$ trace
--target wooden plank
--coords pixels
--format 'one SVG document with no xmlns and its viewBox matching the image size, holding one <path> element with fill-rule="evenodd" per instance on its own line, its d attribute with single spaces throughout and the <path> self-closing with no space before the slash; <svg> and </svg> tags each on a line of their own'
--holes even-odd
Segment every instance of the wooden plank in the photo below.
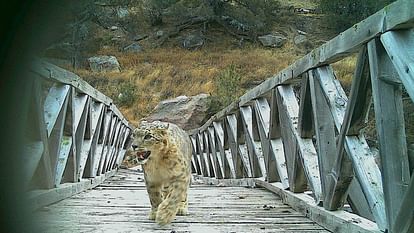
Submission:
<svg viewBox="0 0 414 233">
<path fill-rule="evenodd" d="M 347 200 L 351 207 L 353 212 L 360 216 L 372 221 L 374 221 L 374 217 L 372 213 L 368 203 L 363 193 L 361 186 L 358 181 L 357 179 L 353 179 L 348 189 L 348 196 Z"/>
<path fill-rule="evenodd" d="M 312 105 L 311 96 L 311 92 L 309 82 L 309 78 L 307 74 L 308 73 L 304 73 L 302 78 L 301 85 L 300 99 L 299 110 L 298 129 L 299 135 L 303 138 L 312 138 L 314 134 L 315 136 L 315 131 L 313 122 Z"/>
<path fill-rule="evenodd" d="M 74 170 L 75 176 L 75 181 L 80 179 L 78 170 L 79 171 L 82 153 L 82 149 L 84 145 L 84 139 L 87 121 L 87 115 L 89 111 L 90 104 L 90 98 L 86 95 L 79 94 L 75 92 L 71 92 L 74 98 L 72 110 L 73 114 L 73 140 L 75 152 L 75 164 L 76 166 Z"/>
<path fill-rule="evenodd" d="M 67 98 L 69 94 L 70 89 L 70 85 L 57 85 L 55 84 L 50 88 L 45 100 L 44 105 L 44 116 L 45 122 L 47 129 L 48 136 L 50 136 L 52 132 L 59 117 L 59 114 L 65 110 L 65 105 L 67 105 Z"/>
<path fill-rule="evenodd" d="M 189 191 L 189 216 L 177 216 L 173 223 L 162 227 L 148 219 L 147 215 L 150 209 L 150 205 L 142 179 L 142 173 L 133 173 L 120 170 L 119 174 L 107 180 L 104 184 L 93 189 L 36 211 L 35 220 L 41 227 L 36 231 L 43 232 L 65 231 L 72 232 L 97 231 L 136 231 L 138 228 L 140 232 L 169 232 L 173 231 L 200 232 L 286 232 L 294 233 L 309 232 L 328 232 L 322 227 L 308 219 L 304 215 L 283 204 L 281 199 L 272 193 L 260 188 L 226 187 L 218 187 L 201 184 L 197 185 L 193 184 Z M 133 189 L 126 189 L 132 183 L 142 185 Z M 201 179 L 218 180 L 213 178 L 201 177 L 196 177 L 197 182 Z M 225 179 L 224 183 L 237 180 Z M 68 224 L 74 221 L 78 224 Z"/>
<path fill-rule="evenodd" d="M 111 119 L 110 121 L 111 123 L 108 130 L 108 134 L 106 137 L 106 141 L 104 141 L 104 145 L 103 152 L 101 160 L 101 170 L 100 170 L 102 174 L 106 172 L 107 165 L 109 158 L 111 155 L 112 149 L 111 144 L 113 140 L 114 135 L 117 127 L 118 118 L 113 114 L 111 115 Z"/>
<path fill-rule="evenodd" d="M 63 184 L 59 187 L 47 190 L 34 190 L 27 193 L 30 205 L 28 205 L 28 209 L 34 210 L 51 204 L 67 198 L 84 191 L 95 187 L 101 183 L 106 179 L 114 175 L 116 171 L 114 171 L 104 175 L 89 179 L 83 179 L 77 183 L 69 183 Z"/>
<path fill-rule="evenodd" d="M 92 138 L 91 147 L 89 157 L 90 161 L 85 170 L 84 176 L 91 178 L 95 177 L 96 175 L 96 171 L 94 174 L 94 170 L 97 165 L 95 164 L 99 163 L 99 159 L 97 155 L 97 149 L 98 139 L 101 131 L 103 127 L 102 124 L 104 116 L 105 109 L 104 104 L 93 101 L 91 108 L 92 114 L 91 112 L 92 118 L 92 126 L 91 130 Z"/>
<path fill-rule="evenodd" d="M 119 141 L 118 149 L 118 153 L 112 165 L 113 168 L 118 167 L 120 166 L 124 158 L 125 153 L 128 147 L 130 147 L 125 144 L 130 136 L 130 134 L 131 130 L 125 125 L 123 125 L 123 135 Z"/>
<path fill-rule="evenodd" d="M 368 115 L 371 104 L 372 95 L 371 84 L 369 74 L 369 68 L 368 59 L 367 48 L 365 45 L 361 50 L 359 54 L 354 75 L 352 80 L 350 97 L 348 102 L 344 118 L 344 122 L 341 129 L 341 136 L 346 133 L 346 135 L 358 135 L 361 129 L 365 127 L 368 120 Z M 343 140 L 341 138 L 341 143 Z"/>
<path fill-rule="evenodd" d="M 259 98 L 254 101 L 254 113 L 256 117 L 258 132 L 259 132 L 262 152 L 264 159 L 267 176 L 266 175 L 266 180 L 270 182 L 281 181 L 284 177 L 280 178 L 279 171 L 280 166 L 278 166 L 277 162 L 283 163 L 283 161 L 276 161 L 275 155 L 273 151 L 271 150 L 269 137 L 270 131 L 270 106 L 265 98 Z"/>
<path fill-rule="evenodd" d="M 199 153 L 200 153 L 196 144 L 196 138 L 195 138 L 198 133 L 198 131 L 196 135 L 190 135 L 190 139 L 192 143 L 193 153 L 193 158 L 197 174 L 200 175 L 202 175 L 201 161 L 200 163 L 199 158 Z"/>
<path fill-rule="evenodd" d="M 386 221 L 385 218 L 384 205 L 382 189 L 382 184 L 380 171 L 375 161 L 375 158 L 368 145 L 363 134 L 356 136 L 345 136 L 345 150 L 351 160 L 355 174 L 360 183 L 367 200 L 374 215 L 376 221 L 380 227 L 380 229 L 384 229 Z M 333 72 L 330 66 L 326 66 L 315 69 L 314 75 L 319 79 L 322 89 L 330 107 L 332 116 L 336 127 L 339 132 L 344 121 L 346 108 L 347 98 L 342 88 L 335 81 Z M 332 174 L 339 174 L 340 170 L 349 171 L 347 163 L 340 162 L 343 158 L 337 157 Z"/>
<path fill-rule="evenodd" d="M 282 135 L 289 178 L 289 182 L 290 190 L 294 192 L 303 192 L 306 188 L 306 179 L 307 179 L 314 196 L 316 202 L 320 203 L 322 194 L 318 163 L 318 158 L 313 144 L 312 139 L 305 139 L 300 137 L 297 130 L 297 122 L 299 111 L 299 107 L 295 96 L 291 86 L 278 86 L 277 91 L 278 105 L 282 130 Z"/>
<path fill-rule="evenodd" d="M 57 81 L 61 83 L 67 84 L 77 88 L 81 92 L 90 96 L 98 101 L 103 103 L 108 106 L 113 102 L 110 98 L 106 96 L 94 88 L 75 74 L 52 64 L 44 61 L 45 60 L 35 60 L 32 64 L 31 69 L 36 73 L 43 77 L 43 78 L 50 79 L 55 82 Z"/>
<path fill-rule="evenodd" d="M 215 131 L 216 139 L 218 143 L 218 147 L 222 158 L 223 159 L 222 161 L 224 173 L 224 178 L 234 178 L 236 177 L 234 168 L 233 163 L 228 161 L 227 156 L 225 149 L 225 134 L 222 122 L 218 121 L 213 121 L 213 126 Z"/>
<path fill-rule="evenodd" d="M 22 166 L 22 174 L 24 178 L 25 182 L 23 187 L 28 187 L 28 185 L 30 181 L 33 177 L 41 159 L 44 151 L 44 145 L 42 141 L 36 141 L 32 142 L 26 142 L 24 146 L 23 147 L 23 154 L 25 159 L 25 163 Z"/>
<path fill-rule="evenodd" d="M 349 184 L 345 184 L 346 189 L 339 189 L 344 186 L 331 182 L 330 180 L 333 175 L 331 170 L 335 162 L 336 146 L 335 127 L 328 103 L 326 100 L 319 82 L 314 78 L 313 71 L 309 71 L 309 83 L 312 102 L 312 107 L 314 123 L 314 129 L 315 129 L 317 145 L 319 170 L 321 178 L 321 184 L 323 192 L 323 207 L 329 210 L 335 210 L 343 206 L 346 197 L 346 193 L 345 191 Z M 339 173 L 341 179 L 343 173 Z M 352 174 L 352 169 L 350 169 L 351 174 Z M 334 182 L 338 180 L 335 178 Z"/>
<path fill-rule="evenodd" d="M 240 107 L 241 120 L 243 121 L 244 132 L 246 145 L 247 146 L 250 164 L 250 168 L 252 172 L 252 177 L 267 177 L 267 173 L 263 156 L 261 149 L 256 144 L 253 137 L 252 110 L 250 106 Z"/>
<path fill-rule="evenodd" d="M 275 90 L 272 90 L 271 92 L 270 103 L 270 123 L 269 138 L 272 139 L 279 139 L 281 138 L 280 125 L 279 115 L 277 101 L 277 96 Z"/>
<path fill-rule="evenodd" d="M 409 29 L 411 30 L 392 31 L 385 33 L 381 36 L 381 41 L 391 60 L 397 72 L 399 77 L 403 84 L 412 101 L 414 101 L 414 46 L 413 48 L 414 40 L 414 29 Z"/>
<path fill-rule="evenodd" d="M 214 165 L 214 173 L 216 178 L 224 178 L 223 175 L 224 173 L 223 168 L 221 155 L 217 148 L 216 143 L 214 128 L 211 126 L 210 126 L 205 133 L 206 134 L 210 149 L 211 156 L 212 158 L 212 162 Z"/>
<path fill-rule="evenodd" d="M 202 136 L 200 131 L 196 136 L 196 142 L 198 149 L 199 153 L 199 157 L 202 170 L 202 175 L 205 176 L 210 177 L 210 172 L 209 164 L 208 162 L 205 154 L 205 150 Z"/>
<path fill-rule="evenodd" d="M 280 183 L 268 183 L 259 179 L 254 179 L 257 186 L 266 188 L 268 190 L 275 193 L 280 196 L 285 204 L 287 204 L 299 212 L 306 213 L 306 216 L 332 232 L 351 232 L 370 233 L 374 232 L 378 233 L 382 232 L 377 226 L 377 224 L 354 214 L 342 210 L 332 211 L 325 210 L 324 208 L 318 206 L 309 195 L 302 193 L 294 193 L 283 188 Z"/>
<path fill-rule="evenodd" d="M 73 153 L 72 147 L 73 145 L 73 138 L 69 136 L 62 136 L 60 144 L 59 142 L 60 148 L 58 156 L 56 163 L 55 174 L 54 183 L 56 187 L 60 187 L 59 186 L 62 182 L 63 175 L 68 161 L 69 156 L 73 156 L 73 154 L 71 155 L 69 154 Z"/>
<path fill-rule="evenodd" d="M 386 53 L 379 40 L 373 40 L 368 45 L 369 59 L 375 111 L 376 126 L 378 137 L 381 162 L 383 185 L 383 189 L 386 209 L 387 225 L 387 229 L 393 229 L 396 217 L 401 206 L 401 202 L 407 189 L 410 178 L 404 120 L 403 106 L 402 101 L 402 85 L 400 84 L 391 60 Z"/>
<path fill-rule="evenodd" d="M 238 136 L 237 138 L 238 133 L 237 122 L 238 120 L 235 114 L 231 114 L 226 117 L 226 126 L 228 139 L 234 167 L 236 176 L 236 178 L 249 177 L 251 177 L 251 172 L 249 175 L 248 171 L 250 170 L 250 165 L 245 163 L 242 158 L 241 152 L 239 148 L 238 141 Z"/>
<path fill-rule="evenodd" d="M 216 175 L 215 173 L 216 169 L 215 165 L 216 165 L 214 161 L 212 153 L 211 146 L 208 139 L 208 131 L 206 130 L 201 133 L 202 135 L 203 143 L 205 147 L 206 154 L 206 158 L 209 165 L 209 171 L 210 177 L 215 177 Z"/>
<path fill-rule="evenodd" d="M 96 158 L 94 161 L 93 167 L 93 171 L 92 171 L 95 176 L 101 174 L 101 160 L 102 162 L 104 144 L 106 140 L 107 134 L 111 121 L 112 112 L 108 111 L 106 107 L 104 107 L 103 112 L 103 117 L 101 129 L 100 131 L 96 149 Z"/>
<path fill-rule="evenodd" d="M 116 146 L 119 140 L 121 127 L 122 126 L 122 122 L 118 119 L 116 125 L 114 133 L 112 138 L 108 146 L 109 146 L 110 150 L 109 155 L 107 159 L 107 161 L 105 165 L 105 171 L 109 171 L 111 169 L 111 165 L 114 158 L 117 154 L 117 146 Z"/>
<path fill-rule="evenodd" d="M 413 232 L 414 230 L 414 217 L 413 213 L 414 205 L 414 198 L 413 200 L 414 192 L 414 176 L 411 176 L 411 180 L 409 185 L 407 189 L 401 202 L 401 207 L 395 219 L 395 222 L 392 229 L 391 228 L 391 232 L 397 232 L 406 233 Z"/>
</svg>

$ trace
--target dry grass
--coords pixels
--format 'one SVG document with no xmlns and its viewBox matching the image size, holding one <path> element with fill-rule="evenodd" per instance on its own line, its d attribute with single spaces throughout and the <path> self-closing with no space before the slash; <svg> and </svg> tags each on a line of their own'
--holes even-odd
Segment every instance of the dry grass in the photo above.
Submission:
<svg viewBox="0 0 414 233">
<path fill-rule="evenodd" d="M 336 75 L 342 86 L 347 93 L 349 93 L 352 82 L 353 77 L 357 60 L 357 55 L 354 55 L 347 57 L 337 62 L 332 65 Z"/>
<path fill-rule="evenodd" d="M 100 51 L 99 54 L 108 54 L 116 56 L 122 68 L 122 73 L 107 73 L 103 74 L 93 73 L 87 70 L 76 70 L 78 74 L 95 87 L 116 101 L 122 91 L 120 87 L 126 84 L 134 86 L 136 98 L 132 106 L 121 106 L 120 109 L 131 122 L 135 123 L 149 114 L 159 101 L 183 95 L 191 96 L 201 93 L 213 93 L 215 89 L 214 79 L 227 67 L 235 65 L 242 78 L 241 85 L 246 88 L 253 81 L 263 81 L 287 66 L 299 56 L 289 54 L 289 45 L 284 49 L 278 50 L 266 49 L 253 46 L 241 49 L 205 48 L 194 51 L 190 51 L 180 48 L 158 48 L 138 53 L 122 53 L 108 48 Z"/>
</svg>

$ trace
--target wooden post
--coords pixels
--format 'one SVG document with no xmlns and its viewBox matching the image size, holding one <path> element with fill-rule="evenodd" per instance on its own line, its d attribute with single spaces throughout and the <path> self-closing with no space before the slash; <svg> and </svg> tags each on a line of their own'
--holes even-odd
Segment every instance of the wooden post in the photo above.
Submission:
<svg viewBox="0 0 414 233">
<path fill-rule="evenodd" d="M 399 211 L 405 193 L 410 180 L 404 120 L 402 100 L 402 85 L 391 61 L 379 40 L 373 40 L 368 43 L 368 47 L 373 95 L 375 111 L 376 125 L 380 150 L 382 173 L 384 196 L 386 209 L 387 223 L 387 228 L 393 232 L 397 215 Z"/>
</svg>

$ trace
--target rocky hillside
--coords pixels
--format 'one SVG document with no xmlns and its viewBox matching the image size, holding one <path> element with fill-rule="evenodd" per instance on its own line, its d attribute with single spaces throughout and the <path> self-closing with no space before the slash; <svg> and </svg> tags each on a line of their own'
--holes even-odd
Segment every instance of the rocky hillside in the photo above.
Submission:
<svg viewBox="0 0 414 233">
<path fill-rule="evenodd" d="M 253 1 L 192 0 L 170 1 L 164 5 L 153 5 L 160 1 L 109 0 L 81 1 L 77 4 L 72 4 L 67 16 L 67 23 L 64 36 L 44 51 L 43 56 L 52 62 L 73 71 L 115 100 L 129 120 L 135 123 L 140 119 L 147 116 L 160 101 L 183 95 L 189 96 L 205 93 L 213 96 L 209 107 L 210 115 L 216 111 L 249 88 L 253 87 L 333 36 L 332 32 L 325 27 L 320 14 L 317 13 L 315 1 L 310 0 L 270 1 L 259 0 Z"/>
</svg>

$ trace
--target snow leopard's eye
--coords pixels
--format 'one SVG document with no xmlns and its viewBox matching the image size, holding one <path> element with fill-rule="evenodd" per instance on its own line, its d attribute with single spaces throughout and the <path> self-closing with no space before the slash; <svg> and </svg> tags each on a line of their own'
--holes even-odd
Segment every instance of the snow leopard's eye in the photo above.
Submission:
<svg viewBox="0 0 414 233">
<path fill-rule="evenodd" d="M 150 134 L 147 134 L 144 136 L 144 140 L 149 140 L 153 138 L 154 137 Z"/>
</svg>

